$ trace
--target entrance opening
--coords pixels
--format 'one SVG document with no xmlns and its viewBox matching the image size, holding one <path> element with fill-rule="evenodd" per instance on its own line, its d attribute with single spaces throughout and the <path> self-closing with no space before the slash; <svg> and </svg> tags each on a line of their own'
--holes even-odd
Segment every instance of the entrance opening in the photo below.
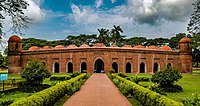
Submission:
<svg viewBox="0 0 200 106">
<path fill-rule="evenodd" d="M 126 73 L 131 73 L 131 64 L 128 62 L 126 65 Z"/>
<path fill-rule="evenodd" d="M 87 66 L 85 62 L 82 62 L 81 65 L 81 72 L 82 74 L 83 70 L 87 70 Z"/>
<path fill-rule="evenodd" d="M 172 67 L 171 63 L 168 63 L 167 66 L 167 68 L 171 68 Z"/>
<path fill-rule="evenodd" d="M 56 62 L 54 64 L 54 73 L 59 73 L 59 64 L 60 63 Z"/>
<path fill-rule="evenodd" d="M 140 65 L 140 73 L 145 73 L 145 64 L 142 62 Z"/>
<path fill-rule="evenodd" d="M 115 71 L 115 73 L 118 73 L 118 65 L 115 61 L 112 65 L 112 67 Z"/>
<path fill-rule="evenodd" d="M 73 73 L 73 65 L 70 61 L 68 64 L 68 73 Z"/>
<path fill-rule="evenodd" d="M 158 62 L 154 63 L 153 71 L 154 73 L 158 71 L 159 69 L 158 63 L 156 63 Z"/>
<path fill-rule="evenodd" d="M 95 62 L 94 71 L 94 73 L 103 73 L 104 71 L 104 63 L 101 59 L 97 59 Z"/>
</svg>

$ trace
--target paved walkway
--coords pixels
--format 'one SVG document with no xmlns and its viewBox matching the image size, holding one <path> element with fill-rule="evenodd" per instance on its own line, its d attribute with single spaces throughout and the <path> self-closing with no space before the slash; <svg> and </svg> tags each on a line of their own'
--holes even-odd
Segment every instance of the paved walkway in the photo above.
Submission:
<svg viewBox="0 0 200 106">
<path fill-rule="evenodd" d="M 63 106 L 131 106 L 130 102 L 126 99 L 126 97 L 121 94 L 121 93 L 117 88 L 106 75 L 107 74 L 93 74 L 85 83 L 81 88 L 80 91 L 79 91 L 74 94 L 68 99 Z"/>
</svg>

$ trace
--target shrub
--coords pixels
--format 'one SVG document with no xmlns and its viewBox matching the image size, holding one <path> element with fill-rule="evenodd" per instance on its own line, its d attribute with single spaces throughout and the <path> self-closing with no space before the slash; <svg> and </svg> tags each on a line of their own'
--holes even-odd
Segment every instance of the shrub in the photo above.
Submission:
<svg viewBox="0 0 200 106">
<path fill-rule="evenodd" d="M 117 78 L 115 79 L 119 80 L 119 84 L 117 85 L 120 91 L 122 90 L 124 94 L 132 94 L 134 98 L 138 100 L 139 102 L 145 106 L 183 106 L 183 104 L 175 101 L 166 97 L 155 92 L 141 86 L 140 86 L 135 83 L 125 79 L 126 78 L 123 78 L 115 74 L 110 75 L 113 76 L 110 78 Z M 127 89 L 128 93 L 123 91 L 123 89 Z M 130 89 L 129 87 L 131 86 L 131 90 L 128 89 Z"/>
<path fill-rule="evenodd" d="M 71 74 L 72 79 L 73 78 L 81 74 L 79 72 L 75 72 Z"/>
<path fill-rule="evenodd" d="M 14 100 L 2 100 L 4 101 L 0 101 L 0 106 L 8 106 L 12 103 L 13 103 Z"/>
<path fill-rule="evenodd" d="M 182 103 L 186 106 L 200 106 L 200 95 L 194 94 L 192 94 L 192 98 L 186 98 L 182 100 Z"/>
<path fill-rule="evenodd" d="M 115 70 L 114 69 L 110 69 L 109 72 L 110 74 L 115 73 Z"/>
<path fill-rule="evenodd" d="M 142 81 L 150 81 L 150 78 L 149 77 L 145 77 L 139 76 L 136 75 L 136 76 L 127 77 L 126 79 L 134 82 L 137 84 Z"/>
<path fill-rule="evenodd" d="M 52 81 L 62 81 L 71 79 L 71 77 L 67 75 L 65 76 L 51 76 L 50 79 Z"/>
<path fill-rule="evenodd" d="M 69 80 L 61 82 L 62 83 L 58 83 L 55 85 L 42 91 L 35 93 L 32 95 L 28 97 L 15 102 L 10 105 L 11 106 L 50 106 L 56 102 L 58 100 L 63 97 L 66 93 L 69 94 L 69 93 L 72 94 L 80 88 L 80 81 L 79 83 L 80 79 L 88 78 L 84 76 L 88 76 L 86 74 L 82 74 L 78 76 Z"/>
<path fill-rule="evenodd" d="M 44 84 L 39 85 L 35 86 L 27 84 L 29 82 L 24 81 L 26 82 L 22 82 L 19 86 L 19 90 L 22 92 L 32 93 L 40 91 L 46 89 L 50 87 L 50 85 Z"/>
<path fill-rule="evenodd" d="M 162 87 L 166 87 L 173 86 L 174 82 L 177 81 L 182 78 L 182 76 L 178 71 L 177 69 L 171 68 L 167 68 L 162 71 L 160 71 L 156 73 L 153 75 L 152 76 L 151 81 L 157 83 Z"/>
<path fill-rule="evenodd" d="M 49 78 L 51 75 L 48 71 L 45 65 L 41 62 L 37 60 L 31 60 L 33 61 L 29 61 L 27 65 L 26 65 L 24 69 L 21 73 L 20 75 L 23 79 L 24 77 L 27 83 L 25 84 L 32 85 L 38 85 L 42 84 L 42 83 L 45 78 Z"/>
<path fill-rule="evenodd" d="M 83 70 L 82 73 L 87 73 L 87 70 Z"/>
<path fill-rule="evenodd" d="M 119 75 L 117 76 L 120 76 L 124 78 L 128 76 L 126 75 L 122 72 L 121 72 L 117 74 Z"/>
</svg>

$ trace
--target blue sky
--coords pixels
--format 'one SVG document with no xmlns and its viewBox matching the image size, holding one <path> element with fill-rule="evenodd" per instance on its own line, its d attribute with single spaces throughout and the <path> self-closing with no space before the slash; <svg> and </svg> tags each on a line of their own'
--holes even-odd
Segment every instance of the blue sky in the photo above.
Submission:
<svg viewBox="0 0 200 106">
<path fill-rule="evenodd" d="M 189 22 L 190 15 L 192 14 L 193 9 L 192 2 L 195 0 L 26 0 L 29 4 L 29 9 L 24 11 L 26 15 L 33 19 L 32 23 L 27 30 L 23 32 L 26 35 L 21 35 L 21 37 L 26 38 L 31 37 L 44 39 L 51 40 L 65 39 L 68 35 L 91 34 L 98 34 L 97 28 L 106 28 L 111 29 L 115 25 L 120 25 L 124 31 L 123 35 L 125 35 L 128 37 L 140 36 L 144 36 L 148 38 L 163 37 L 171 37 L 178 33 L 187 33 L 187 25 Z M 9 28 L 9 25 L 3 28 L 7 38 L 12 35 L 11 32 L 8 32 Z M 9 23 L 8 19 L 7 22 L 4 22 L 5 24 Z"/>
</svg>

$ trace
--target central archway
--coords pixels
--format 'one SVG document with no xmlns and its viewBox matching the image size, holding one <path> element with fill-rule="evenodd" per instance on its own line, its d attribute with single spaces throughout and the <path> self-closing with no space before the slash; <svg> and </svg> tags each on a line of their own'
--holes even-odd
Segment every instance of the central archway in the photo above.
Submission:
<svg viewBox="0 0 200 106">
<path fill-rule="evenodd" d="M 94 73 L 99 73 L 104 72 L 104 63 L 101 59 L 97 59 L 95 62 L 94 67 Z"/>
</svg>

